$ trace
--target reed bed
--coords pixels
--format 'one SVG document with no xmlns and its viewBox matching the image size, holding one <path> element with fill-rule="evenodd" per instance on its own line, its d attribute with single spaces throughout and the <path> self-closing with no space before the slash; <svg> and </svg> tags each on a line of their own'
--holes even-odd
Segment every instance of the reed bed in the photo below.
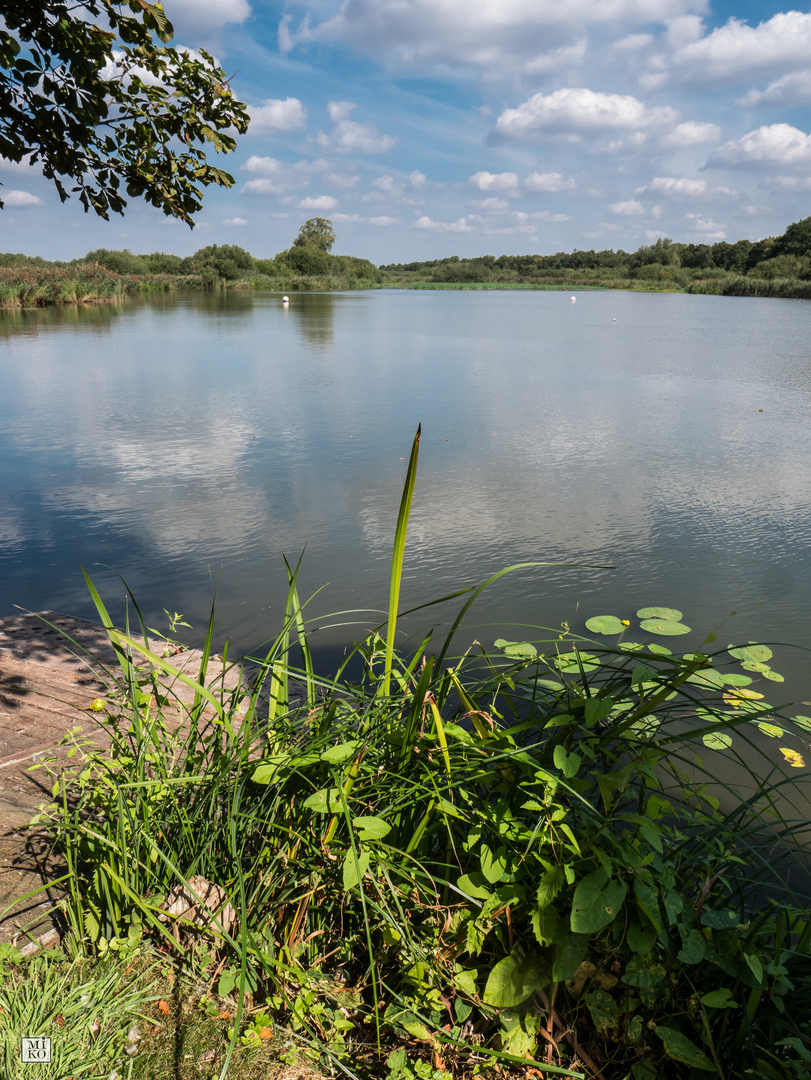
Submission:
<svg viewBox="0 0 811 1080">
<path fill-rule="evenodd" d="M 289 589 L 281 632 L 255 662 L 259 673 L 247 697 L 225 691 L 210 658 L 215 616 L 213 606 L 200 670 L 192 680 L 151 649 L 134 600 L 131 625 L 117 631 L 90 578 L 87 583 L 120 661 L 98 713 L 113 743 L 107 753 L 86 742 L 54 785 L 54 802 L 43 816 L 67 865 L 64 919 L 75 946 L 90 952 L 115 948 L 134 933 L 151 939 L 186 972 L 235 1007 L 221 1079 L 236 1048 L 275 1028 L 321 1072 L 399 1080 L 448 1080 L 492 1073 L 636 1080 L 807 1076 L 811 1053 L 811 945 L 804 747 L 811 718 L 784 716 L 752 685 L 779 683 L 767 645 L 716 648 L 711 634 L 699 649 L 682 656 L 658 642 L 686 632 L 677 610 L 652 608 L 633 631 L 613 616 L 590 620 L 590 638 L 547 629 L 454 652 L 458 627 L 481 592 L 518 567 L 507 567 L 474 590 L 456 593 L 461 608 L 449 632 L 406 655 L 397 650 L 399 594 L 419 450 L 419 431 L 412 447 L 394 539 L 388 621 L 361 639 L 339 671 L 317 673 L 309 649 L 315 621 L 297 590 L 298 567 L 287 566 Z M 168 725 L 167 676 L 195 690 L 183 729 Z M 721 754 L 736 761 L 741 783 L 717 782 L 714 758 Z"/>
</svg>

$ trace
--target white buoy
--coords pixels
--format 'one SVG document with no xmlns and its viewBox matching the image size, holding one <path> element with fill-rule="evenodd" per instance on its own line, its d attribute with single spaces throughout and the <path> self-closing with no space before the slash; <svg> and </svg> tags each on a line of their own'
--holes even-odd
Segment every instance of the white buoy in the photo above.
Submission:
<svg viewBox="0 0 811 1080">
<path fill-rule="evenodd" d="M 289 304 L 289 297 L 285 295 L 284 297 L 283 295 L 283 303 L 285 304 Z"/>
<path fill-rule="evenodd" d="M 576 301 L 576 297 L 572 296 L 570 299 L 571 303 L 575 303 Z"/>
</svg>

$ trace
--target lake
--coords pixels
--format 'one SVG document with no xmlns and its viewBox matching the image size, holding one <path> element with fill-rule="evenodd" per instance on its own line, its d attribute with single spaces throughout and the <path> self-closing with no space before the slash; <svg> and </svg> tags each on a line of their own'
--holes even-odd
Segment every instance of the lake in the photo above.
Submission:
<svg viewBox="0 0 811 1080">
<path fill-rule="evenodd" d="M 178 612 L 202 634 L 216 580 L 221 628 L 240 654 L 278 632 L 286 583 L 282 552 L 295 561 L 304 549 L 301 593 L 325 587 L 309 607 L 313 614 L 372 608 L 316 635 L 319 659 L 327 665 L 350 639 L 384 618 L 392 540 L 405 468 L 417 423 L 423 423 L 419 472 L 406 554 L 403 608 L 476 584 L 504 565 L 531 560 L 594 564 L 612 569 L 546 567 L 506 576 L 471 611 L 468 638 L 539 636 L 523 626 L 582 626 L 595 613 L 631 618 L 641 605 L 676 605 L 696 632 L 675 647 L 692 647 L 737 610 L 720 633 L 721 645 L 734 639 L 809 645 L 811 621 L 811 302 L 599 291 L 576 293 L 520 291 L 380 291 L 337 294 L 293 294 L 287 308 L 278 294 L 215 293 L 68 309 L 0 312 L 0 376 L 4 392 L 0 446 L 0 615 L 47 608 L 94 617 L 79 565 L 84 563 L 120 618 L 126 580 L 152 627 L 167 628 L 163 608 Z M 804 651 L 782 651 L 773 663 L 788 679 L 771 700 L 811 699 Z M 434 622 L 449 622 L 457 605 L 432 608 Z M 415 635 L 432 612 L 408 620 Z"/>
</svg>

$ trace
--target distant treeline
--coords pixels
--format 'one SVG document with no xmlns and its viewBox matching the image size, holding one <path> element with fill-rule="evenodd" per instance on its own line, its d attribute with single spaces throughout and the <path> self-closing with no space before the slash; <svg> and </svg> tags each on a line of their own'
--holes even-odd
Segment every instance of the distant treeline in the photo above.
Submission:
<svg viewBox="0 0 811 1080">
<path fill-rule="evenodd" d="M 390 264 L 380 267 L 396 282 L 407 285 L 418 282 L 484 284 L 586 285 L 621 288 L 666 289 L 749 295 L 778 295 L 811 297 L 811 216 L 789 226 L 783 235 L 758 241 L 740 240 L 735 243 L 683 244 L 664 238 L 630 253 L 623 250 L 578 250 L 547 255 L 509 255 L 462 258 L 455 256 L 429 261 Z"/>
</svg>

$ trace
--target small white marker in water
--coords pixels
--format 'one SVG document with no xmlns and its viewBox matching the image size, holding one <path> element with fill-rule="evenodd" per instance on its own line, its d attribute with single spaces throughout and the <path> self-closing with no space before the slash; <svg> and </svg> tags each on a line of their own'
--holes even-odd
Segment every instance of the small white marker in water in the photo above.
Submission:
<svg viewBox="0 0 811 1080">
<path fill-rule="evenodd" d="M 572 296 L 570 299 L 571 303 L 575 303 L 576 301 L 576 297 Z"/>
<path fill-rule="evenodd" d="M 289 297 L 285 295 L 284 297 L 283 295 L 283 304 L 289 304 Z"/>
</svg>

